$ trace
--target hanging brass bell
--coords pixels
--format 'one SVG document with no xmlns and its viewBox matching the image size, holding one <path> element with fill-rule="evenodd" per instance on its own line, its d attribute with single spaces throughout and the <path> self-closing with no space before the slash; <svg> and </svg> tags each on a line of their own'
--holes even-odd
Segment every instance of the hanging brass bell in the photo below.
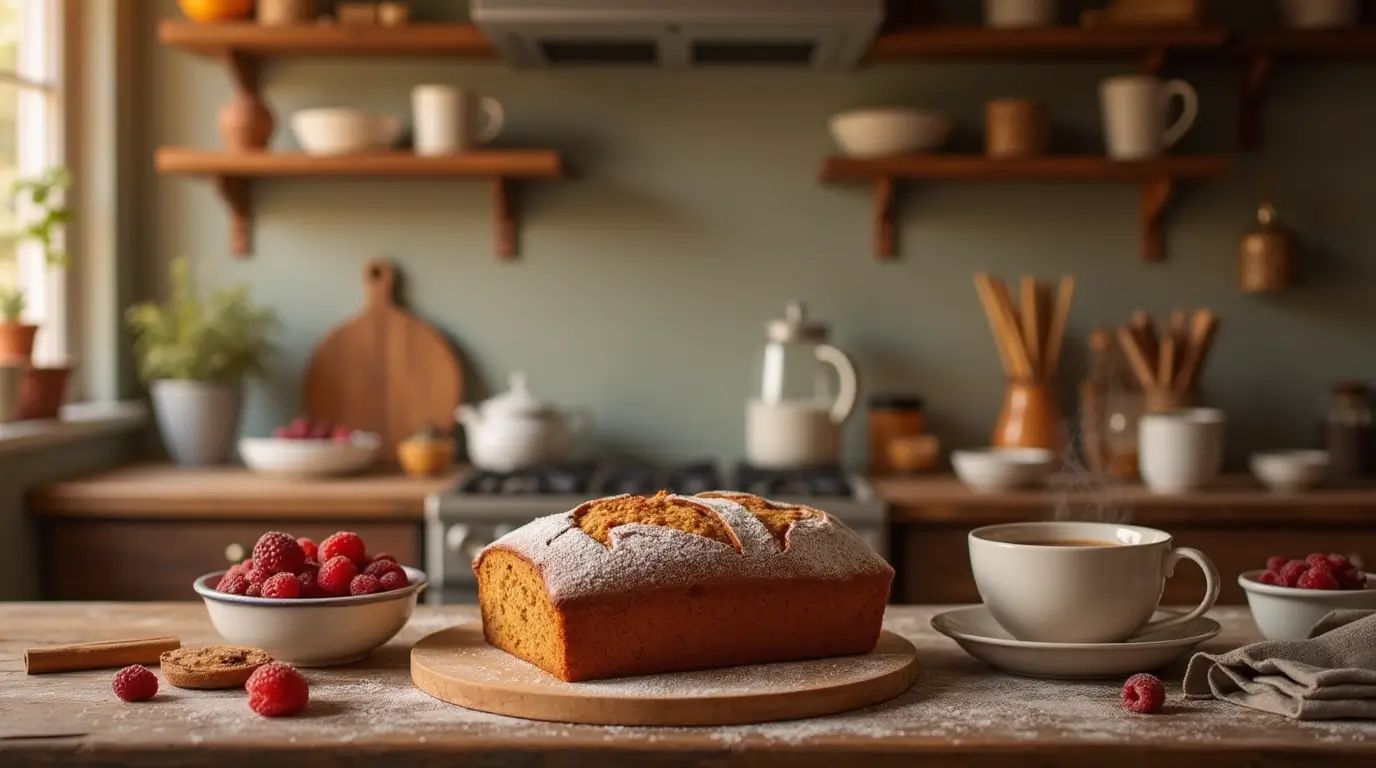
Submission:
<svg viewBox="0 0 1376 768">
<path fill-rule="evenodd" d="M 1286 290 L 1292 285 L 1298 249 L 1297 241 L 1291 232 L 1277 221 L 1276 211 L 1269 201 L 1265 201 L 1258 207 L 1258 225 L 1243 235 L 1238 251 L 1238 277 L 1240 289 L 1245 293 L 1266 293 Z"/>
</svg>

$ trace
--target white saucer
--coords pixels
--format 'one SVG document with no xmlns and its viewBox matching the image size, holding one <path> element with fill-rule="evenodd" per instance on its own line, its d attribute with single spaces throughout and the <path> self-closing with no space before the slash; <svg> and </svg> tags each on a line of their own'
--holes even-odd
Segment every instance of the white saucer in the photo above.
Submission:
<svg viewBox="0 0 1376 768">
<path fill-rule="evenodd" d="M 1004 671 L 1027 676 L 1066 679 L 1088 679 L 1118 677 L 1149 671 L 1165 666 L 1218 634 L 1222 628 L 1216 621 L 1203 617 L 1126 642 L 1097 644 L 1025 642 L 1014 639 L 994 620 L 987 607 L 980 605 L 944 612 L 933 617 L 931 624 L 935 630 L 953 639 L 971 656 Z M 1153 618 L 1167 617 L 1173 614 L 1158 612 Z"/>
</svg>

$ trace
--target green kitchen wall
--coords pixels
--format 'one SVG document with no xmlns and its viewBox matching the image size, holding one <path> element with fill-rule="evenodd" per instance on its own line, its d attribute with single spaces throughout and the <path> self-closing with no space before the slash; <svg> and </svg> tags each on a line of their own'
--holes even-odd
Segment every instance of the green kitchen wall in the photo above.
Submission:
<svg viewBox="0 0 1376 768">
<path fill-rule="evenodd" d="M 596 452 L 625 452 L 660 460 L 741 456 L 745 400 L 757 389 L 765 323 L 796 297 L 832 324 L 836 343 L 856 358 L 865 393 L 911 391 L 927 398 L 932 426 L 952 446 L 986 443 L 1000 405 L 1003 376 L 970 280 L 973 271 L 1079 278 L 1061 390 L 1068 406 L 1083 366 L 1083 338 L 1095 326 L 1124 322 L 1132 310 L 1210 307 L 1222 317 L 1222 331 L 1204 380 L 1205 400 L 1228 411 L 1230 453 L 1312 443 L 1334 379 L 1376 374 L 1372 345 L 1376 322 L 1376 151 L 1376 70 L 1368 65 L 1281 66 L 1268 94 L 1265 151 L 1249 155 L 1236 150 L 1238 68 L 1223 62 L 1183 62 L 1174 71 L 1200 89 L 1203 117 L 1178 151 L 1238 154 L 1238 168 L 1225 180 L 1183 186 L 1167 220 L 1167 262 L 1147 265 L 1137 258 L 1137 187 L 1111 184 L 915 183 L 902 187 L 899 260 L 881 264 L 871 254 L 871 197 L 867 187 L 819 184 L 819 162 L 834 150 L 825 122 L 836 111 L 881 104 L 947 109 L 961 122 L 956 146 L 978 151 L 984 102 L 993 97 L 1030 96 L 1051 104 L 1058 150 L 1099 151 L 1097 83 L 1106 76 L 1132 71 L 1132 62 L 988 62 L 903 64 L 843 73 L 766 71 L 514 71 L 500 64 L 431 60 L 320 59 L 275 61 L 265 69 L 265 95 L 278 120 L 273 147 L 294 148 L 288 118 L 297 108 L 348 105 L 409 117 L 409 88 L 422 82 L 453 83 L 493 96 L 507 107 L 508 128 L 498 145 L 557 147 L 577 171 L 576 179 L 520 185 L 521 258 L 505 263 L 494 258 L 488 186 L 464 181 L 293 180 L 258 183 L 255 253 L 243 261 L 229 255 L 226 212 L 206 180 L 154 176 L 150 160 L 156 145 L 219 146 L 216 113 L 231 93 L 230 79 L 217 61 L 155 44 L 157 20 L 177 15 L 174 0 L 151 0 L 142 29 L 142 75 L 128 95 L 144 101 L 137 277 L 142 295 L 160 294 L 168 260 L 187 254 L 204 286 L 244 282 L 283 318 L 282 350 L 267 381 L 253 389 L 243 430 L 260 435 L 299 411 L 302 374 L 314 343 L 361 306 L 364 261 L 386 255 L 403 271 L 408 306 L 450 335 L 464 356 L 470 400 L 491 394 L 513 370 L 525 371 L 538 395 L 596 413 Z M 1255 172 L 1264 165 L 1277 175 L 1280 214 L 1304 239 L 1303 285 L 1269 299 L 1241 295 L 1236 287 L 1234 248 L 1255 215 Z M 1237 25 L 1266 22 L 1270 3 L 1220 2 L 1220 16 Z M 455 18 L 454 2 L 414 2 L 417 16 Z M 848 431 L 847 458 L 863 461 L 863 415 Z M 973 1 L 952 10 L 971 19 Z"/>
</svg>

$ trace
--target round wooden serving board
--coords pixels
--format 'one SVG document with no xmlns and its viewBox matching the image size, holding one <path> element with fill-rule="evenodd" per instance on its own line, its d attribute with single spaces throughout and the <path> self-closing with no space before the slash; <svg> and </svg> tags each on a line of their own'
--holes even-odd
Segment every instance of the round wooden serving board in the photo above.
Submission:
<svg viewBox="0 0 1376 768">
<path fill-rule="evenodd" d="M 480 626 L 461 626 L 431 634 L 414 645 L 411 655 L 411 679 L 419 689 L 441 700 L 470 709 L 527 719 L 587 724 L 639 726 L 698 726 L 747 724 L 812 717 L 856 709 L 894 698 L 909 689 L 917 677 L 916 652 L 910 641 L 885 630 L 872 654 L 573 683 L 562 682 L 540 669 L 485 643 Z"/>
</svg>

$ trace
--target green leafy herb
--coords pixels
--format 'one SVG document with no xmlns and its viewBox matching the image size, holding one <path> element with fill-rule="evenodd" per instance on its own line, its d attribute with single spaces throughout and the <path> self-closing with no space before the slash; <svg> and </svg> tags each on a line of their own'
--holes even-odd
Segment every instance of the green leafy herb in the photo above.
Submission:
<svg viewBox="0 0 1376 768">
<path fill-rule="evenodd" d="M 64 269 L 68 264 L 67 253 L 56 246 L 55 241 L 60 228 L 70 221 L 72 213 L 65 201 L 65 193 L 71 184 L 71 176 L 65 167 L 55 166 L 34 177 L 19 179 L 14 183 L 11 193 L 12 204 L 17 208 L 26 197 L 35 210 L 37 215 L 25 225 L 21 233 L 21 239 L 34 240 L 42 247 L 46 264 Z"/>
<path fill-rule="evenodd" d="M 19 322 L 27 303 L 26 297 L 23 291 L 17 287 L 11 288 L 0 287 L 0 319 L 7 323 L 15 323 Z"/>
<path fill-rule="evenodd" d="M 172 295 L 166 304 L 145 303 L 127 309 L 126 320 L 134 334 L 134 345 L 141 378 L 146 382 L 163 379 L 227 382 L 262 373 L 273 350 L 269 337 L 279 324 L 276 314 L 270 309 L 257 309 L 250 304 L 248 287 L 239 286 L 218 290 L 204 303 L 196 295 L 191 283 L 189 266 L 185 259 L 175 259 L 171 265 Z"/>
</svg>

